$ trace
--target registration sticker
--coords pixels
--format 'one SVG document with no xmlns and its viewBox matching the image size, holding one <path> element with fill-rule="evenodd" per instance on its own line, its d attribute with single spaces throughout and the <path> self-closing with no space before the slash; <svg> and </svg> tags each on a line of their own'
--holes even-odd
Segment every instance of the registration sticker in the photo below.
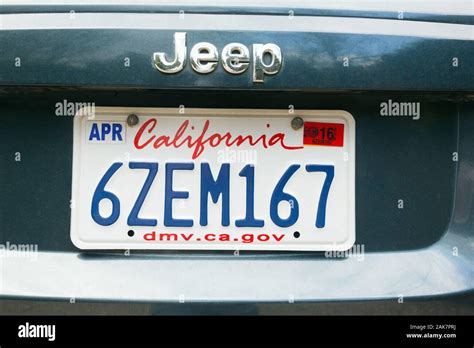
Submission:
<svg viewBox="0 0 474 348">
<path fill-rule="evenodd" d="M 344 146 L 344 124 L 340 123 L 314 122 L 304 122 L 304 145 L 336 146 L 340 147 Z"/>
</svg>

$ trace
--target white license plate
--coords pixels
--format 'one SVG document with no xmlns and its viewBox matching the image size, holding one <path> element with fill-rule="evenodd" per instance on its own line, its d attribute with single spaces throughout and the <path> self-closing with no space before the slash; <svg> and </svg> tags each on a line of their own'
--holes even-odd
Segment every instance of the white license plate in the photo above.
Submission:
<svg viewBox="0 0 474 348">
<path fill-rule="evenodd" d="M 210 109 L 163 109 L 96 108 L 94 117 L 75 115 L 74 130 L 71 235 L 72 242 L 80 249 L 216 249 L 239 250 L 347 250 L 355 243 L 355 121 L 346 111 L 307 110 L 290 113 L 286 110 Z M 137 115 L 138 125 L 128 125 L 129 114 Z"/>
</svg>

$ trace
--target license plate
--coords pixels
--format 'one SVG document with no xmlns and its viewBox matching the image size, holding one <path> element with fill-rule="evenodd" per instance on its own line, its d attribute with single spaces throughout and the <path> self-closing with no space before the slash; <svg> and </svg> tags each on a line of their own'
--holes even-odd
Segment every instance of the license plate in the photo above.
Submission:
<svg viewBox="0 0 474 348">
<path fill-rule="evenodd" d="M 355 243 L 355 120 L 346 111 L 308 110 L 291 112 L 287 110 L 96 108 L 94 117 L 75 115 L 74 130 L 71 231 L 72 242 L 80 249 L 192 249 L 235 250 L 304 250 L 319 251 L 348 249 Z"/>
</svg>

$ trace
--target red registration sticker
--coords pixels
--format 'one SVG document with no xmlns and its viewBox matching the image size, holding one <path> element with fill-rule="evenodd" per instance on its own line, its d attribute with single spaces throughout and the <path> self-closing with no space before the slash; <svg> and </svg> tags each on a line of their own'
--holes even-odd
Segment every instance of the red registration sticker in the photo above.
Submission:
<svg viewBox="0 0 474 348">
<path fill-rule="evenodd" d="M 344 143 L 344 124 L 333 123 L 319 122 L 304 122 L 304 135 L 303 144 L 306 145 L 332 146 L 343 147 Z"/>
</svg>

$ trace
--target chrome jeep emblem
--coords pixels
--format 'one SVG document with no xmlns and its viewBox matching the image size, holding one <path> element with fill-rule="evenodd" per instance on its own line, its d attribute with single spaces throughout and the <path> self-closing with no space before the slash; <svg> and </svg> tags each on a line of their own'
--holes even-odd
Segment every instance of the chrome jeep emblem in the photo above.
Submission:
<svg viewBox="0 0 474 348">
<path fill-rule="evenodd" d="M 252 63 L 253 77 L 253 82 L 259 83 L 264 82 L 265 75 L 275 75 L 280 71 L 282 64 L 282 56 L 280 48 L 276 45 L 271 43 L 263 44 L 253 44 L 252 49 L 253 53 L 251 62 L 249 50 L 246 46 L 240 43 L 228 43 L 222 50 L 220 61 L 224 70 L 229 73 L 234 75 L 241 74 L 248 70 L 250 64 Z M 153 66 L 162 73 L 169 74 L 177 73 L 183 70 L 186 64 L 187 49 L 185 32 L 176 32 L 174 35 L 174 55 L 171 59 L 163 52 L 155 52 L 153 55 Z M 219 62 L 219 52 L 214 44 L 206 42 L 199 42 L 192 47 L 189 56 L 190 63 L 193 70 L 201 74 L 209 74 L 217 69 Z"/>
</svg>

